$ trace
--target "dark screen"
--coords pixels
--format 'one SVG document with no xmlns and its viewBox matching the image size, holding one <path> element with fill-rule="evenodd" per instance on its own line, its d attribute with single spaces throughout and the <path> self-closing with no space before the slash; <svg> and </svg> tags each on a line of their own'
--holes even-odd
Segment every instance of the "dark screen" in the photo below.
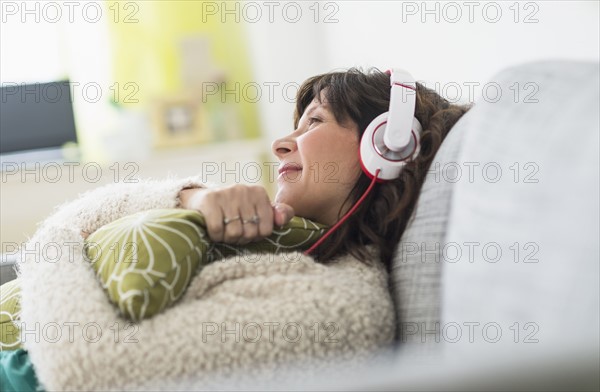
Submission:
<svg viewBox="0 0 600 392">
<path fill-rule="evenodd" d="M 3 83 L 0 89 L 0 153 L 4 153 L 45 148 L 59 147 L 68 142 L 77 142 L 75 127 L 71 91 L 67 80 L 58 82 L 29 84 Z"/>
</svg>

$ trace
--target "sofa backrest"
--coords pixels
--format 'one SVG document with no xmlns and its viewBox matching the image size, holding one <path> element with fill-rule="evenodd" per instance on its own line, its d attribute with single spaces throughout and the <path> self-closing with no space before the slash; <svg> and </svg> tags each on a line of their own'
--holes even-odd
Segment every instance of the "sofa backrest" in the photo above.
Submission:
<svg viewBox="0 0 600 392">
<path fill-rule="evenodd" d="M 440 246 L 443 242 L 446 234 L 453 190 L 453 180 L 458 175 L 457 164 L 464 135 L 469 126 L 471 114 L 469 110 L 453 127 L 439 149 L 432 163 L 421 190 L 415 210 L 397 248 L 391 271 L 391 284 L 397 316 L 397 341 L 401 343 L 422 343 L 421 333 L 436 327 L 440 320 L 440 308 L 441 250 Z"/>
<path fill-rule="evenodd" d="M 414 216 L 398 246 L 391 276 L 398 321 L 397 339 L 401 343 L 452 343 L 457 339 L 468 340 L 469 325 L 477 329 L 482 342 L 495 339 L 492 332 L 523 339 L 557 338 L 567 330 L 576 331 L 576 337 L 584 341 L 598 341 L 599 275 L 599 206 L 599 128 L 598 63 L 563 62 L 557 61 L 521 65 L 501 72 L 490 81 L 499 95 L 491 94 L 476 102 L 474 106 L 454 127 L 440 149 L 424 184 Z"/>
<path fill-rule="evenodd" d="M 478 163 L 481 169 L 488 163 L 487 179 L 480 169 L 473 182 L 461 181 L 454 185 L 453 198 L 445 242 L 460 245 L 464 252 L 452 262 L 443 262 L 442 328 L 452 322 L 466 333 L 465 322 L 480 323 L 474 337 L 485 346 L 497 339 L 515 349 L 517 343 L 537 343 L 528 348 L 544 345 L 573 349 L 579 344 L 584 348 L 599 344 L 599 257 L 599 148 L 600 68 L 598 63 L 555 61 L 527 64 L 505 70 L 494 78 L 503 94 L 497 102 L 481 102 L 472 113 L 470 128 L 463 140 L 461 160 Z M 474 243 L 472 256 L 465 251 L 465 242 Z"/>
</svg>

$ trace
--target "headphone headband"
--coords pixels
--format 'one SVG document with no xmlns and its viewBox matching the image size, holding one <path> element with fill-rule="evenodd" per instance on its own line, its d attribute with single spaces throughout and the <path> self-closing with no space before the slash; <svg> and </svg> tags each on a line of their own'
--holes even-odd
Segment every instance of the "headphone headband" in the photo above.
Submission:
<svg viewBox="0 0 600 392">
<path fill-rule="evenodd" d="M 390 78 L 391 93 L 390 96 L 389 113 L 387 121 L 387 126 L 384 138 L 385 145 L 392 151 L 399 151 L 406 147 L 410 142 L 413 119 L 415 110 L 416 90 L 416 84 L 414 78 L 407 72 L 403 70 L 392 70 Z"/>
<path fill-rule="evenodd" d="M 390 76 L 390 86 L 391 90 L 390 97 L 389 111 L 381 114 L 372 121 L 362 135 L 360 150 L 361 165 L 365 173 L 372 178 L 379 168 L 378 180 L 391 180 L 399 177 L 402 169 L 406 163 L 418 155 L 420 147 L 419 143 L 421 130 L 421 126 L 418 120 L 414 117 L 416 102 L 416 83 L 411 74 L 403 70 L 396 69 L 387 72 Z"/>
</svg>

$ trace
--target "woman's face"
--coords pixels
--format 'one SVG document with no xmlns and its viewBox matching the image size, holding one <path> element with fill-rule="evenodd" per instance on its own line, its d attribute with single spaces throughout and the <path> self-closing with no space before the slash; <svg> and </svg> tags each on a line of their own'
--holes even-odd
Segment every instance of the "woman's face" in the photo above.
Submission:
<svg viewBox="0 0 600 392">
<path fill-rule="evenodd" d="M 274 141 L 272 148 L 279 161 L 278 191 L 274 201 L 281 203 L 286 203 L 294 208 L 295 214 L 325 224 L 332 225 L 337 221 L 340 208 L 359 177 L 361 172 L 359 160 L 359 141 L 357 125 L 350 120 L 343 126 L 336 121 L 323 94 L 320 102 L 315 99 L 305 110 L 295 131 L 285 137 Z M 345 206 L 344 212 L 350 206 Z"/>
</svg>

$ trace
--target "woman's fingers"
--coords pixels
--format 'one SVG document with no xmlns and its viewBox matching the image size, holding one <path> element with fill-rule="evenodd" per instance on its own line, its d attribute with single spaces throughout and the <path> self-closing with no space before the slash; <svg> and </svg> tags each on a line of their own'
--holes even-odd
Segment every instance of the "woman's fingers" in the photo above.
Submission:
<svg viewBox="0 0 600 392">
<path fill-rule="evenodd" d="M 204 216 L 209 237 L 213 242 L 223 242 L 225 233 L 224 212 L 219 202 L 219 196 L 217 190 L 207 190 L 206 192 L 202 193 L 200 197 L 196 199 L 192 209 L 195 209 L 201 212 Z"/>
<path fill-rule="evenodd" d="M 252 193 L 251 198 L 254 205 L 254 214 L 251 220 L 247 220 L 244 225 L 245 237 L 246 239 L 255 240 L 268 236 L 272 233 L 273 225 L 273 213 L 268 195 L 265 189 L 260 186 L 253 186 L 248 189 Z M 246 233 L 248 229 L 249 233 Z"/>
<path fill-rule="evenodd" d="M 239 208 L 242 219 L 242 223 L 243 233 L 239 243 L 244 244 L 260 239 L 271 234 L 273 225 L 273 218 L 270 206 L 270 201 L 264 188 L 259 186 L 241 186 L 243 192 L 242 197 L 246 202 L 241 204 Z"/>
<path fill-rule="evenodd" d="M 294 211 L 289 205 L 283 204 L 272 205 L 265 189 L 259 186 L 239 185 L 234 185 L 222 188 L 206 189 L 195 197 L 190 207 L 203 213 L 206 221 L 208 235 L 212 241 L 236 244 L 245 244 L 271 235 L 274 225 L 280 226 L 288 222 L 294 215 Z"/>
<path fill-rule="evenodd" d="M 222 219 L 223 221 L 223 232 L 221 237 L 222 239 L 216 242 L 234 243 L 238 243 L 243 235 L 242 215 L 237 207 L 228 205 L 223 211 Z M 216 240 L 211 237 L 211 239 Z"/>
<path fill-rule="evenodd" d="M 261 218 L 260 216 L 256 214 L 255 204 L 251 202 L 247 202 L 240 205 L 239 209 L 241 218 L 242 218 L 241 222 L 242 232 L 237 244 L 246 244 L 257 238 L 259 236 L 258 227 L 259 222 Z"/>
<path fill-rule="evenodd" d="M 263 238 L 268 236 L 272 234 L 274 223 L 274 212 L 268 197 L 265 192 L 263 199 L 257 204 L 256 208 L 257 216 L 261 217 L 257 226 L 258 232 L 258 237 Z"/>
<path fill-rule="evenodd" d="M 293 218 L 295 213 L 293 208 L 287 204 L 281 203 L 277 203 L 271 208 L 274 212 L 274 218 L 273 220 L 276 226 L 282 226 L 289 222 Z"/>
</svg>

